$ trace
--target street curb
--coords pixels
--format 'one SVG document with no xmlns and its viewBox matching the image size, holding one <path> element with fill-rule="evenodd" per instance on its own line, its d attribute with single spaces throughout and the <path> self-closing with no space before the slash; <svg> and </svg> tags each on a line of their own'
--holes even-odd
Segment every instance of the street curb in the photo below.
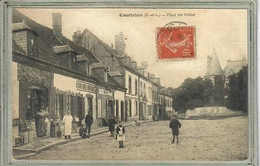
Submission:
<svg viewBox="0 0 260 166">
<path fill-rule="evenodd" d="M 30 152 L 30 153 L 25 155 L 15 156 L 14 159 L 22 159 L 33 156 L 45 150 L 47 150 L 59 145 L 68 144 L 66 143 L 77 141 L 82 139 L 81 136 L 76 136 L 72 138 L 70 139 L 72 140 L 63 140 L 49 144 L 37 149 L 25 149 L 15 148 L 12 150 L 17 150 L 26 152 Z M 108 132 L 110 131 L 108 129 L 104 129 L 104 130 L 97 131 L 92 133 L 91 136 L 94 136 Z M 138 123 L 143 123 L 154 122 L 151 120 L 147 121 L 142 121 Z M 126 127 L 132 126 L 132 124 L 125 124 L 127 125 L 123 125 Z"/>
</svg>

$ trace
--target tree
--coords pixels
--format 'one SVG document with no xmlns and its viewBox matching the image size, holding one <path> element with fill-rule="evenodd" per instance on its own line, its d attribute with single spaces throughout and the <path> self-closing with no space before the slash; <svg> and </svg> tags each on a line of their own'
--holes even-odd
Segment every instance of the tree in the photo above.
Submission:
<svg viewBox="0 0 260 166">
<path fill-rule="evenodd" d="M 227 108 L 229 108 L 233 110 L 238 110 L 246 112 L 248 111 L 248 94 L 247 96 L 248 90 L 248 75 L 247 73 L 248 67 L 243 67 L 239 72 L 229 76 L 229 78 L 228 76 L 229 81 L 227 89 L 227 95 L 225 104 Z"/>
<path fill-rule="evenodd" d="M 173 107 L 176 110 L 180 112 L 184 112 L 188 109 L 192 109 L 196 107 L 200 107 L 206 105 L 210 105 L 211 102 L 213 102 L 214 94 L 214 90 L 213 85 L 210 79 L 204 79 L 200 77 L 194 78 L 196 79 L 189 78 L 185 80 L 184 81 L 181 86 L 176 89 L 174 89 L 174 93 L 173 98 L 174 98 Z"/>
</svg>

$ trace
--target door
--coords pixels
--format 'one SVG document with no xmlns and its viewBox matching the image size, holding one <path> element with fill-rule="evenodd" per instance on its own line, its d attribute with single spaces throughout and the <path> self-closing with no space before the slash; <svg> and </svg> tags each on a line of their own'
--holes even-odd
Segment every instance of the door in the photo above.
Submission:
<svg viewBox="0 0 260 166">
<path fill-rule="evenodd" d="M 128 103 L 126 99 L 125 104 L 125 112 L 124 116 L 125 114 L 125 120 L 124 118 L 125 122 L 127 122 L 128 110 Z"/>
<path fill-rule="evenodd" d="M 116 117 L 118 120 L 119 116 L 119 103 L 117 99 L 116 101 Z"/>
<path fill-rule="evenodd" d="M 89 110 L 88 110 L 93 116 L 93 98 L 92 97 L 88 97 L 88 102 Z"/>
<path fill-rule="evenodd" d="M 121 121 L 125 120 L 124 119 L 124 103 L 125 102 L 121 101 Z"/>
<path fill-rule="evenodd" d="M 84 119 L 84 114 L 85 114 L 83 106 L 83 98 L 82 97 L 78 97 L 78 117 L 80 121 L 83 119 Z"/>
</svg>

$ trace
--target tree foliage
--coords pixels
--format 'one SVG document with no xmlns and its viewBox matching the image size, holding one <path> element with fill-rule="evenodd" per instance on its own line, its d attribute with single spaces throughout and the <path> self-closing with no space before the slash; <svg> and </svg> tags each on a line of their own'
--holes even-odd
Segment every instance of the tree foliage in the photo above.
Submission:
<svg viewBox="0 0 260 166">
<path fill-rule="evenodd" d="M 200 107 L 202 106 L 209 105 L 213 103 L 215 96 L 214 98 L 215 93 L 214 92 L 215 90 L 212 83 L 210 79 L 204 79 L 200 77 L 198 77 L 194 79 L 190 78 L 186 79 L 179 88 L 175 89 L 174 91 L 173 98 L 174 96 L 173 108 L 177 111 L 181 112 L 185 112 L 188 109 L 192 109 L 196 107 Z"/>
<path fill-rule="evenodd" d="M 229 108 L 233 110 L 240 110 L 246 112 L 248 111 L 248 107 L 247 109 L 248 103 L 248 94 L 247 96 L 248 90 L 248 76 L 247 71 L 248 67 L 243 67 L 239 72 L 229 76 L 229 78 L 228 76 L 229 81 L 227 89 L 227 95 L 225 104 L 227 108 Z"/>
</svg>

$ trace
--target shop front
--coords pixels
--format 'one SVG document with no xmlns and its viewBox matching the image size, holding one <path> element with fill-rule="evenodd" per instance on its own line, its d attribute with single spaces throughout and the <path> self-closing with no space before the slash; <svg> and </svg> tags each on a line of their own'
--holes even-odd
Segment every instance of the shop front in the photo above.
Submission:
<svg viewBox="0 0 260 166">
<path fill-rule="evenodd" d="M 97 115 L 99 120 L 98 121 L 98 126 L 108 125 L 107 124 L 109 118 L 114 118 L 115 116 L 115 110 L 114 112 L 115 103 L 113 99 L 113 91 L 112 89 L 99 86 L 98 93 L 98 111 Z"/>
<path fill-rule="evenodd" d="M 14 101 L 17 104 L 14 104 L 13 128 L 15 129 L 15 133 L 13 133 L 14 141 L 14 146 L 18 146 L 24 144 L 32 142 L 36 137 L 43 137 L 49 135 L 45 121 L 46 123 L 48 116 L 50 113 L 50 99 L 51 95 L 52 87 L 53 76 L 51 72 L 44 71 L 36 68 L 21 64 L 13 62 L 13 71 L 15 78 L 13 78 L 14 83 L 13 87 L 13 91 Z"/>
<path fill-rule="evenodd" d="M 57 74 L 55 72 L 54 77 L 55 100 L 55 113 L 52 118 L 53 120 L 58 121 L 54 124 L 58 123 L 60 128 L 61 134 L 63 134 L 63 127 L 62 120 L 65 115 L 68 111 L 71 112 L 72 115 L 76 121 L 78 127 L 83 126 L 81 125 L 85 123 L 84 120 L 85 117 L 88 112 L 92 113 L 94 119 L 97 119 L 95 106 L 96 104 L 95 100 L 96 98 L 96 85 L 92 83 L 84 81 L 63 75 Z M 56 132 L 54 132 L 54 136 L 56 136 Z M 66 84 L 63 83 L 66 82 Z"/>
</svg>

